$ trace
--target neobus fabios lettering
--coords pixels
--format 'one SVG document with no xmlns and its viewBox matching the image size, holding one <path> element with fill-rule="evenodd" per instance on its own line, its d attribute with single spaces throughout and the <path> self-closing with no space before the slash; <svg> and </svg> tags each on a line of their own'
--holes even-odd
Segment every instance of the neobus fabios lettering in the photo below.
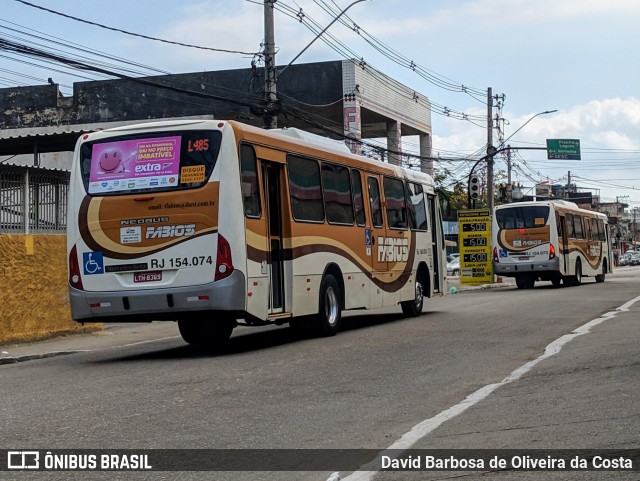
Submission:
<svg viewBox="0 0 640 481">
<path fill-rule="evenodd" d="M 422 312 L 424 300 L 444 290 L 444 240 L 437 196 L 431 176 L 353 155 L 335 142 L 314 137 L 294 129 L 268 131 L 232 121 L 176 120 L 122 127 L 83 135 L 76 145 L 71 180 L 68 237 L 69 282 L 72 316 L 77 322 L 105 322 L 175 320 L 184 339 L 191 344 L 218 345 L 227 341 L 236 325 L 289 324 L 295 327 L 305 324 L 328 336 L 339 330 L 342 311 L 400 305 L 405 315 L 416 316 Z"/>
</svg>

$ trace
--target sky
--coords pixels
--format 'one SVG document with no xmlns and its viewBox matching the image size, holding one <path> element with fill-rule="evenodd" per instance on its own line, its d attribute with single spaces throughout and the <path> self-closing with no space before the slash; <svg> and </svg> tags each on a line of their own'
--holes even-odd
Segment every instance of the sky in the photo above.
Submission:
<svg viewBox="0 0 640 481">
<path fill-rule="evenodd" d="M 581 161 L 548 160 L 544 151 L 522 150 L 512 153 L 512 179 L 528 190 L 539 181 L 565 185 L 570 171 L 571 179 L 581 190 L 591 190 L 605 202 L 624 202 L 640 210 L 640 66 L 635 53 L 640 43 L 640 1 L 629 0 L 365 0 L 351 6 L 343 17 L 347 25 L 336 22 L 327 31 L 370 65 L 428 97 L 432 103 L 471 116 L 487 116 L 486 91 L 490 86 L 494 95 L 505 96 L 499 114 L 502 136 L 513 147 L 544 147 L 546 139 L 580 139 Z M 1 0 L 0 38 L 21 42 L 28 40 L 52 48 L 51 35 L 61 42 L 68 42 L 172 73 L 195 72 L 249 67 L 253 52 L 259 52 L 264 37 L 263 0 L 29 0 L 58 12 L 119 29 L 173 41 L 244 53 L 228 53 L 178 46 L 116 32 L 46 12 L 15 0 Z M 276 63 L 286 65 L 317 35 L 287 12 L 303 12 L 306 20 L 325 28 L 352 0 L 277 0 L 275 18 Z M 487 139 L 487 122 L 472 122 L 442 115 L 442 109 L 432 112 L 433 153 L 445 159 L 485 154 Z M 23 63 L 33 61 L 0 51 L 0 87 L 43 84 L 51 76 L 65 94 L 72 94 L 72 83 L 101 77 L 52 65 L 36 66 Z M 366 42 L 367 38 L 387 47 L 451 85 L 465 86 L 468 93 L 444 89 L 385 56 Z M 342 54 L 318 39 L 295 63 L 345 59 Z M 452 181 L 466 179 L 470 162 L 441 160 L 435 167 L 449 170 Z M 497 180 L 505 178 L 506 162 L 498 157 L 495 168 Z M 493 131 L 494 146 L 499 143 L 499 131 Z M 414 142 L 407 138 L 404 150 L 410 150 Z M 468 90 L 485 92 L 484 96 L 471 95 Z M 554 109 L 556 113 L 536 115 Z"/>
</svg>

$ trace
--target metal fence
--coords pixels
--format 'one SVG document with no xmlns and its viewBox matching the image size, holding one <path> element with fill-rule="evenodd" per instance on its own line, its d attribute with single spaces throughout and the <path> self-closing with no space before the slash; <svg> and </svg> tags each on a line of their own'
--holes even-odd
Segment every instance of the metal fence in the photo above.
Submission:
<svg viewBox="0 0 640 481">
<path fill-rule="evenodd" d="M 67 201 L 69 182 L 69 173 L 16 167 L 0 168 L 0 234 L 15 233 L 65 233 L 67 220 Z"/>
</svg>

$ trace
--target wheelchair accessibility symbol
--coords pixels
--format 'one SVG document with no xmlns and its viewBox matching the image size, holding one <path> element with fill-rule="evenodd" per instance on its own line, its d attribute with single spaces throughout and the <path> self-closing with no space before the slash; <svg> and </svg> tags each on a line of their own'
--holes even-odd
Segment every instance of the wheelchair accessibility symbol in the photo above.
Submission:
<svg viewBox="0 0 640 481">
<path fill-rule="evenodd" d="M 99 252 L 87 252 L 83 253 L 83 259 L 84 273 L 85 275 L 100 274 L 104 273 L 103 257 L 103 253 L 98 251 Z"/>
</svg>

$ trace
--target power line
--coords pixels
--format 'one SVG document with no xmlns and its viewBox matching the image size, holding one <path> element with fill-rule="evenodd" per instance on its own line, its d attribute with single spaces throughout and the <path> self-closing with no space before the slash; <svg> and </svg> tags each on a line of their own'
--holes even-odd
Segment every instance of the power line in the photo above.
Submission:
<svg viewBox="0 0 640 481">
<path fill-rule="evenodd" d="M 484 99 L 480 100 L 472 95 L 486 95 L 486 90 L 474 88 L 451 80 L 443 76 L 423 67 L 377 38 L 370 34 L 347 15 L 344 15 L 345 19 L 340 19 L 340 23 L 353 31 L 360 36 L 374 49 L 398 65 L 413 71 L 421 77 L 436 86 L 454 92 L 466 93 L 482 103 L 487 103 Z M 313 1 L 331 15 L 335 15 L 335 11 L 323 0 L 315 0 Z M 349 25 L 346 20 L 350 21 L 352 25 Z M 332 3 L 337 7 L 336 3 L 332 0 Z"/>
<path fill-rule="evenodd" d="M 182 88 L 144 78 L 136 77 L 106 69 L 102 67 L 90 64 L 74 59 L 63 57 L 59 55 L 0 38 L 0 50 L 17 53 L 61 63 L 76 69 L 83 71 L 91 71 L 145 85 L 165 89 L 184 94 L 201 98 L 217 100 L 237 105 L 248 106 L 248 107 L 255 106 L 257 101 L 240 100 Z"/>
<path fill-rule="evenodd" d="M 320 39 L 331 48 L 344 58 L 350 61 L 367 72 L 384 86 L 394 91 L 400 95 L 406 96 L 405 86 L 386 77 L 381 75 L 376 69 L 370 68 L 363 58 L 331 33 L 326 31 Z M 455 119 L 468 121 L 483 128 L 485 127 L 474 123 L 486 121 L 486 116 L 482 115 L 474 115 L 456 111 L 447 107 L 414 95 L 415 101 L 434 113 Z M 274 8 L 284 14 L 300 22 L 313 33 L 318 34 L 322 29 L 319 23 L 301 10 L 297 11 L 292 7 L 281 2 L 275 4 Z M 398 86 L 402 87 L 400 90 Z"/>
<path fill-rule="evenodd" d="M 76 21 L 95 26 L 105 29 L 149 40 L 157 41 L 169 44 L 204 50 L 226 53 L 240 54 L 245 55 L 253 55 L 257 52 L 248 52 L 233 50 L 222 49 L 190 44 L 153 37 L 105 25 L 70 15 L 47 8 L 22 0 L 13 0 L 25 5 L 48 12 L 60 16 Z"/>
</svg>

